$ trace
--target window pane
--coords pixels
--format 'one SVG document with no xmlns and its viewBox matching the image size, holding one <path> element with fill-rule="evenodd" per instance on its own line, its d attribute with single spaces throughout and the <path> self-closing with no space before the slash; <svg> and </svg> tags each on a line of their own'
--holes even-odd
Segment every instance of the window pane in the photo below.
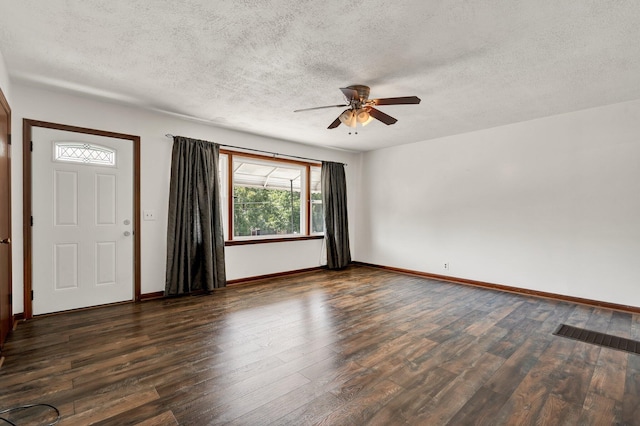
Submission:
<svg viewBox="0 0 640 426">
<path fill-rule="evenodd" d="M 321 184 L 321 167 L 311 167 L 311 192 L 310 196 L 311 204 L 311 233 L 324 233 L 324 217 L 322 201 Z"/>
<path fill-rule="evenodd" d="M 224 239 L 229 240 L 228 207 L 228 155 L 224 154 L 219 154 L 219 172 L 220 194 L 221 207 L 223 227 Z"/>
<path fill-rule="evenodd" d="M 56 161 L 73 162 L 100 165 L 114 166 L 116 160 L 115 156 L 116 152 L 112 149 L 98 145 L 79 142 L 56 142 L 54 145 L 54 158 Z"/>
<path fill-rule="evenodd" d="M 234 158 L 233 164 L 234 170 L 234 236 L 240 237 L 247 236 L 281 235 L 300 234 L 302 229 L 301 192 L 304 168 L 284 163 L 263 161 L 243 158 Z"/>
</svg>

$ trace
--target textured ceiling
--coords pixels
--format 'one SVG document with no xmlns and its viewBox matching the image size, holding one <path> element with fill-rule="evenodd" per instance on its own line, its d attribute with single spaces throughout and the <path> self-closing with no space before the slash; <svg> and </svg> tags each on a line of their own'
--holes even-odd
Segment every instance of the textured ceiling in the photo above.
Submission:
<svg viewBox="0 0 640 426">
<path fill-rule="evenodd" d="M 367 150 L 471 131 L 586 108 L 640 98 L 640 2 L 636 0 L 548 0 L 522 1 L 508 0 L 326 1 L 286 0 L 203 1 L 0 0 L 0 48 L 13 81 L 48 86 L 172 113 L 229 128 L 298 142 L 356 150 Z M 372 98 L 418 95 L 422 104 L 379 107 L 400 121 L 390 127 L 376 121 L 351 136 L 344 125 L 332 130 L 325 129 L 343 109 L 339 108 L 293 113 L 295 109 L 343 103 L 339 88 L 352 84 L 369 84 Z"/>
</svg>

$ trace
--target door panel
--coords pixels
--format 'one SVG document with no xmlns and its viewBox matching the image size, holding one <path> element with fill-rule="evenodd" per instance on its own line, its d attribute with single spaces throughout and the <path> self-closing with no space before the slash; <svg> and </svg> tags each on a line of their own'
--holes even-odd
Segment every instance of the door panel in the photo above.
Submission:
<svg viewBox="0 0 640 426">
<path fill-rule="evenodd" d="M 77 218 L 78 212 L 78 179 L 77 172 L 72 171 L 54 170 L 54 206 L 53 210 L 54 216 L 54 222 L 56 226 L 77 226 L 78 222 Z"/>
<path fill-rule="evenodd" d="M 97 174 L 96 177 L 96 223 L 99 225 L 116 225 L 116 180 L 115 176 L 111 175 Z"/>
<path fill-rule="evenodd" d="M 72 243 L 68 243 L 66 244 L 54 244 L 54 271 L 53 275 L 54 279 L 54 289 L 59 290 L 74 289 L 78 288 L 78 244 Z"/>
<path fill-rule="evenodd" d="M 32 156 L 32 263 L 33 315 L 41 314 L 130 300 L 134 297 L 133 181 L 133 148 L 129 140 L 43 128 L 34 128 L 32 136 L 34 142 Z"/>
<path fill-rule="evenodd" d="M 117 250 L 115 241 L 110 242 L 96 242 L 96 285 L 110 285 L 115 284 L 117 275 L 116 270 L 116 257 Z"/>
</svg>

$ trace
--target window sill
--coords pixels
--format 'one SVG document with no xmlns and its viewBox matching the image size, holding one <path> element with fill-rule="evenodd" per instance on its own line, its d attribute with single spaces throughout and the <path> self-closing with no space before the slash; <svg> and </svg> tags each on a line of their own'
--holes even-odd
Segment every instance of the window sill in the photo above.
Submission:
<svg viewBox="0 0 640 426">
<path fill-rule="evenodd" d="M 285 242 L 310 240 L 323 239 L 325 235 L 309 235 L 307 236 L 300 236 L 272 238 L 250 239 L 237 240 L 225 241 L 225 246 L 247 245 L 269 243 Z"/>
</svg>

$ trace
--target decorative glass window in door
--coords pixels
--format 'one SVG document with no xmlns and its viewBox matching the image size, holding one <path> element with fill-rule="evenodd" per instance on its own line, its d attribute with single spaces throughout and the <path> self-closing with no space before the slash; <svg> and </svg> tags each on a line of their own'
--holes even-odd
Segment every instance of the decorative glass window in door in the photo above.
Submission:
<svg viewBox="0 0 640 426">
<path fill-rule="evenodd" d="M 103 146 L 80 142 L 55 142 L 54 147 L 54 159 L 57 161 L 83 163 L 96 165 L 115 166 L 116 162 L 116 154 L 115 150 Z"/>
</svg>

